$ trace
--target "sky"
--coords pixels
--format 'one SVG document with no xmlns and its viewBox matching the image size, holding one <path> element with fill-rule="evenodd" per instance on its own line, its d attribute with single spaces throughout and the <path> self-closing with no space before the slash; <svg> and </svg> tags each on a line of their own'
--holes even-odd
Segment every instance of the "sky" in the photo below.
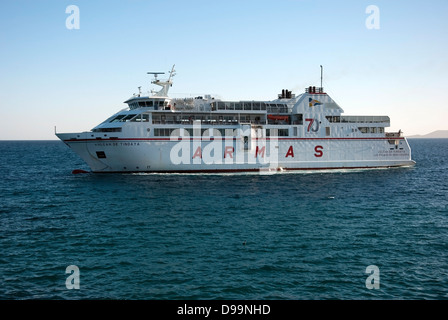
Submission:
<svg viewBox="0 0 448 320">
<path fill-rule="evenodd" d="M 345 1 L 323 0 L 230 0 L 222 1 L 206 0 L 174 1 L 136 0 L 81 1 L 71 0 L 1 0 L 0 5 L 0 107 L 1 113 L 0 140 L 56 140 L 54 132 L 86 132 L 126 106 L 122 103 L 141 87 L 144 92 L 151 88 L 149 71 L 168 72 L 175 63 L 177 74 L 169 94 L 176 97 L 210 94 L 225 100 L 274 100 L 283 88 L 300 95 L 309 85 L 320 86 L 320 64 L 324 72 L 323 88 L 343 108 L 346 115 L 388 115 L 391 119 L 390 131 L 402 130 L 405 135 L 424 134 L 448 128 L 448 0 L 411 1 L 399 0 L 357 0 Z M 73 11 L 66 9 L 72 4 L 79 9 L 78 19 L 74 20 Z M 377 11 L 366 10 L 371 5 L 376 6 Z M 79 21 L 79 28 L 73 28 L 75 21 Z"/>
</svg>

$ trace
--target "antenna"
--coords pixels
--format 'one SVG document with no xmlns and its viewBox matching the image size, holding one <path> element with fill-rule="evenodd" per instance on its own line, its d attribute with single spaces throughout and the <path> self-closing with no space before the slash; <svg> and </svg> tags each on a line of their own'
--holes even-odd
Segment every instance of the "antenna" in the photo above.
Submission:
<svg viewBox="0 0 448 320">
<path fill-rule="evenodd" d="M 160 81 L 157 79 L 157 77 L 159 74 L 164 74 L 164 72 L 147 72 L 147 74 L 153 74 L 154 76 L 154 81 L 156 82 Z"/>
<path fill-rule="evenodd" d="M 321 86 L 320 86 L 322 89 L 322 85 L 323 73 L 323 69 L 322 65 L 320 65 L 321 71 Z"/>
<path fill-rule="evenodd" d="M 157 80 L 157 76 L 161 74 L 166 74 L 163 72 L 147 72 L 147 74 L 151 74 L 154 75 L 154 80 L 150 82 L 152 83 L 162 87 L 162 89 L 154 94 L 154 96 L 163 97 L 167 97 L 169 89 L 172 85 L 172 77 L 175 75 L 174 64 L 172 68 L 169 72 L 170 75 L 168 80 L 164 80 L 162 81 L 158 79 Z M 152 91 L 151 89 L 151 93 L 155 93 Z"/>
<path fill-rule="evenodd" d="M 174 64 L 172 68 L 170 72 L 169 70 L 170 75 L 168 81 L 168 82 L 172 80 L 170 79 L 177 74 L 175 74 L 175 68 L 174 70 L 175 65 Z"/>
</svg>

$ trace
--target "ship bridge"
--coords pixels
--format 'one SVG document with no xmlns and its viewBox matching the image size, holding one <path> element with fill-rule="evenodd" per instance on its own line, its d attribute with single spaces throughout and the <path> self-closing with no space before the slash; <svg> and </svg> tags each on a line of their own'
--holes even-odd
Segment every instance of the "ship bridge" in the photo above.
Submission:
<svg viewBox="0 0 448 320">
<path fill-rule="evenodd" d="M 132 110 L 140 108 L 147 108 L 150 110 L 158 110 L 165 109 L 168 105 L 168 101 L 166 98 L 162 97 L 154 97 L 156 96 L 148 97 L 144 97 L 136 96 L 138 97 L 133 97 L 125 101 L 124 103 L 128 104 L 129 107 L 131 111 Z"/>
</svg>

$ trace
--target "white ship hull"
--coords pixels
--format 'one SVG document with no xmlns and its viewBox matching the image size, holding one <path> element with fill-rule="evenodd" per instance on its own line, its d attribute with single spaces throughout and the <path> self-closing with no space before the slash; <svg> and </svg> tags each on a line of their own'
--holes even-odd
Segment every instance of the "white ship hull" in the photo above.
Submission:
<svg viewBox="0 0 448 320">
<path fill-rule="evenodd" d="M 390 167 L 409 166 L 414 164 L 408 143 L 405 138 L 396 139 L 397 144 L 390 144 L 387 138 L 339 138 L 319 139 L 309 138 L 261 139 L 252 139 L 250 147 L 244 146 L 244 142 L 239 138 L 221 139 L 192 139 L 170 138 L 160 139 L 144 138 L 84 139 L 70 140 L 70 134 L 58 134 L 59 138 L 72 148 L 89 166 L 93 172 L 101 173 L 114 172 L 223 172 L 256 171 L 314 170 L 333 169 L 384 168 Z"/>
</svg>

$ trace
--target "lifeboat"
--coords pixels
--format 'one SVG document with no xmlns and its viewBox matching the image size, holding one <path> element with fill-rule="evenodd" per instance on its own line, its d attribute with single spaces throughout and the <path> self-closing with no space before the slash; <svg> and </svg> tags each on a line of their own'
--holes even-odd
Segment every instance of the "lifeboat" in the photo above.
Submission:
<svg viewBox="0 0 448 320">
<path fill-rule="evenodd" d="M 289 120 L 289 116 L 272 115 L 267 115 L 267 118 L 271 120 L 289 121 L 287 120 Z"/>
</svg>

